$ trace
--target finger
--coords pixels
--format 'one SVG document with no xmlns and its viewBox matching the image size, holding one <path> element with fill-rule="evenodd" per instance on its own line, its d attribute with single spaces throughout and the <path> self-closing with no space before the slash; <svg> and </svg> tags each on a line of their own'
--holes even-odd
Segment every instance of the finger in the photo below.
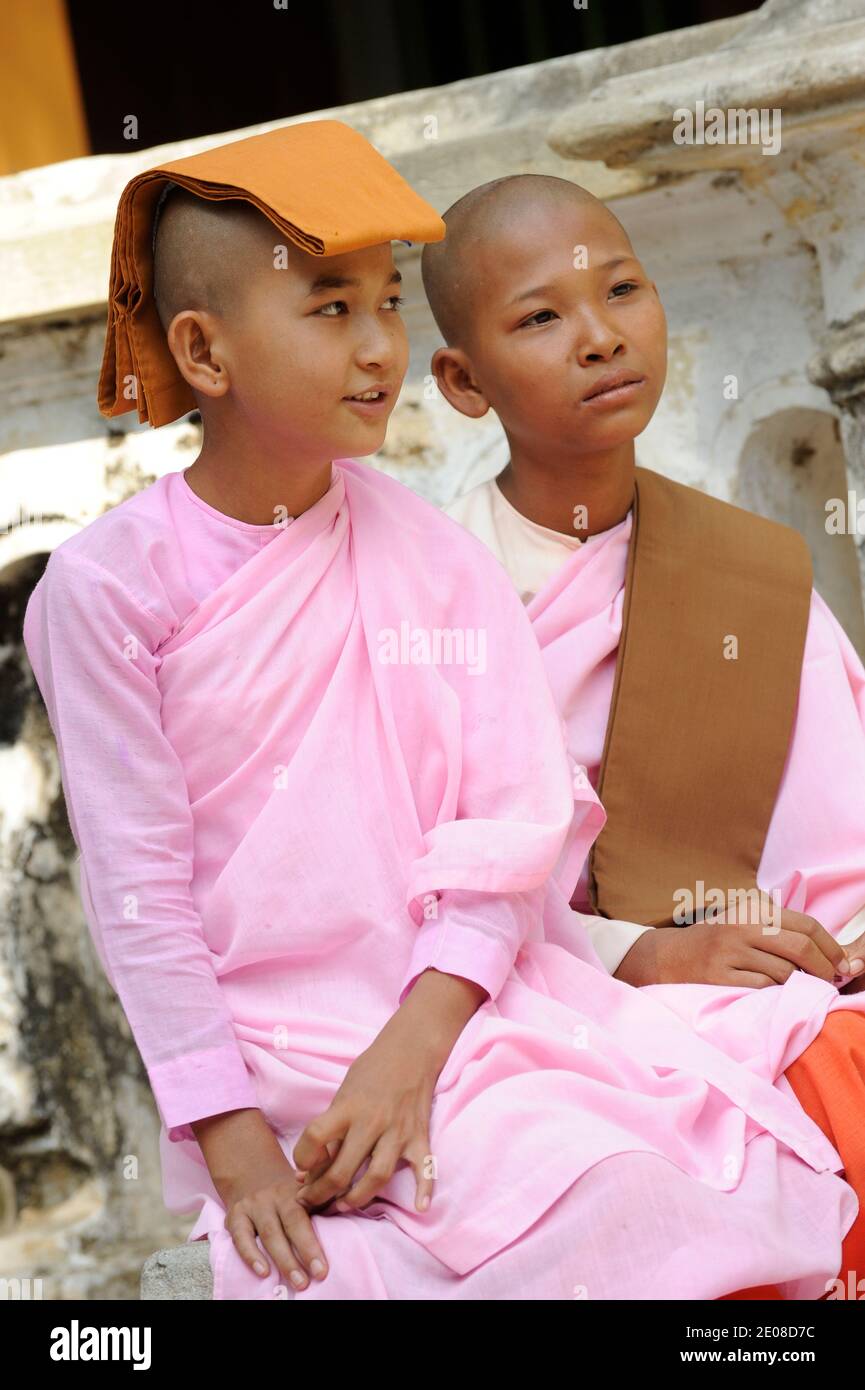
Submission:
<svg viewBox="0 0 865 1390">
<path fill-rule="evenodd" d="M 848 961 L 847 967 L 841 972 L 853 976 L 865 971 L 865 933 L 844 946 Z"/>
<path fill-rule="evenodd" d="M 261 1216 L 255 1219 L 258 1229 L 258 1236 L 266 1251 L 270 1254 L 282 1277 L 296 1289 L 305 1288 L 309 1282 L 309 1277 L 297 1257 L 282 1222 L 280 1213 L 275 1205 L 264 1209 Z"/>
<path fill-rule="evenodd" d="M 774 984 L 784 984 L 797 969 L 794 963 L 782 956 L 754 947 L 743 952 L 741 959 L 737 963 L 735 968 L 768 977 Z"/>
<path fill-rule="evenodd" d="M 356 1123 L 345 1135 L 338 1155 L 324 1174 L 313 1183 L 300 1188 L 297 1195 L 297 1202 L 309 1207 L 325 1205 L 336 1196 L 341 1196 L 349 1189 L 358 1169 L 369 1155 L 380 1137 L 380 1131 L 361 1126 Z"/>
<path fill-rule="evenodd" d="M 787 911 L 782 914 L 782 931 L 789 930 L 800 933 L 808 937 L 820 953 L 832 965 L 834 974 L 842 967 L 846 970 L 848 953 L 845 947 L 841 946 L 829 932 L 814 918 L 808 915 Z"/>
<path fill-rule="evenodd" d="M 783 929 L 776 935 L 759 936 L 759 950 L 784 959 L 806 972 L 829 981 L 833 980 L 837 972 L 836 967 L 818 947 L 810 935 L 804 931 Z"/>
<path fill-rule="evenodd" d="M 767 975 L 752 971 L 735 969 L 731 972 L 732 978 L 728 983 L 751 988 L 763 988 L 776 985 L 777 981 Z"/>
<path fill-rule="evenodd" d="M 280 1217 L 293 1249 L 302 1267 L 314 1277 L 321 1279 L 325 1277 L 327 1272 L 327 1260 L 317 1236 L 310 1215 L 299 1207 L 297 1203 L 290 1199 L 284 1205 L 280 1204 Z"/>
<path fill-rule="evenodd" d="M 233 1240 L 237 1252 L 250 1268 L 263 1277 L 270 1273 L 270 1267 L 263 1253 L 256 1242 L 256 1233 L 254 1223 L 248 1215 L 238 1212 L 226 1221 L 226 1227 Z"/>
<path fill-rule="evenodd" d="M 337 1209 L 353 1209 L 365 1207 L 376 1196 L 387 1183 L 395 1170 L 402 1154 L 402 1143 L 397 1132 L 387 1132 L 379 1139 L 372 1152 L 367 1170 L 359 1180 L 337 1201 Z"/>
<path fill-rule="evenodd" d="M 302 1184 L 310 1185 L 328 1169 L 333 1159 L 339 1151 L 341 1144 L 341 1140 L 328 1140 L 326 1146 L 328 1157 L 323 1161 L 315 1165 L 309 1170 L 302 1173 L 298 1171 L 297 1174 Z"/>
<path fill-rule="evenodd" d="M 408 1156 L 416 1176 L 416 1192 L 415 1203 L 417 1211 L 424 1211 L 428 1209 L 432 1199 L 434 1184 L 434 1159 L 430 1151 L 429 1137 L 427 1135 L 423 1142 L 417 1146 L 417 1150 L 412 1149 Z"/>
<path fill-rule="evenodd" d="M 347 1127 L 347 1122 L 337 1106 L 332 1105 L 329 1109 L 308 1124 L 297 1141 L 292 1152 L 292 1162 L 295 1169 L 309 1171 L 317 1167 L 327 1167 L 332 1159 L 328 1146 L 329 1141 L 342 1140 Z"/>
</svg>

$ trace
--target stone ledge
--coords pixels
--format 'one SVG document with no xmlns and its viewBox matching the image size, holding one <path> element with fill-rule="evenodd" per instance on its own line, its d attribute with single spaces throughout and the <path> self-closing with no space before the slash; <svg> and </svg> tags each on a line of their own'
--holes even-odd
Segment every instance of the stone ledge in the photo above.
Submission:
<svg viewBox="0 0 865 1390">
<path fill-rule="evenodd" d="M 695 110 L 699 100 L 708 108 L 782 110 L 787 133 L 802 140 L 825 130 L 835 139 L 857 140 L 863 131 L 862 93 L 865 82 L 865 17 L 851 18 L 846 0 L 826 0 L 823 9 L 826 27 L 815 32 L 799 0 L 770 0 L 758 12 L 763 23 L 745 26 L 710 54 L 666 58 L 663 67 L 614 75 L 596 87 L 587 100 L 583 96 L 550 124 L 549 146 L 566 160 L 601 161 L 611 170 L 626 166 L 650 175 L 680 175 L 704 169 L 734 169 L 748 166 L 763 154 L 759 146 L 739 142 L 678 144 L 672 139 L 680 109 Z M 840 22 L 831 22 L 835 11 Z"/>
<path fill-rule="evenodd" d="M 157 1251 L 147 1259 L 142 1269 L 140 1291 L 140 1298 L 144 1301 L 170 1300 L 187 1301 L 207 1301 L 212 1299 L 213 1288 L 207 1240 L 197 1240 L 177 1247 L 167 1248 Z"/>
<path fill-rule="evenodd" d="M 117 201 L 125 184 L 140 171 L 234 140 L 310 119 L 340 119 L 369 139 L 423 197 L 443 209 L 473 186 L 508 172 L 528 170 L 589 178 L 592 170 L 572 170 L 547 146 L 545 136 L 552 119 L 612 77 L 708 53 L 737 33 L 749 18 L 746 14 L 564 56 L 433 87 L 424 88 L 144 149 L 131 140 L 129 153 L 90 156 L 26 170 L 0 178 L 0 323 L 16 323 L 96 311 L 106 302 Z M 626 172 L 614 180 L 601 165 L 592 188 L 601 198 L 632 190 Z M 442 125 L 431 139 L 431 115 Z"/>
</svg>

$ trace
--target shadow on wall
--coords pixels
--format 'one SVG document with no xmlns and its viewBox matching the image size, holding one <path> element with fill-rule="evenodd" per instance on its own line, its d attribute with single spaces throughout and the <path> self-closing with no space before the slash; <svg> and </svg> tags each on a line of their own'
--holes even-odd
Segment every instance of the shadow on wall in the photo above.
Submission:
<svg viewBox="0 0 865 1390">
<path fill-rule="evenodd" d="M 830 413 L 808 408 L 789 408 L 770 415 L 753 430 L 744 447 L 739 462 L 734 503 L 769 518 L 785 521 L 801 532 L 810 547 L 814 568 L 814 586 L 839 620 L 861 658 L 865 659 L 865 618 L 858 556 L 854 535 L 827 532 L 827 501 L 834 498 L 846 500 L 848 491 L 846 464 L 836 417 Z"/>
</svg>

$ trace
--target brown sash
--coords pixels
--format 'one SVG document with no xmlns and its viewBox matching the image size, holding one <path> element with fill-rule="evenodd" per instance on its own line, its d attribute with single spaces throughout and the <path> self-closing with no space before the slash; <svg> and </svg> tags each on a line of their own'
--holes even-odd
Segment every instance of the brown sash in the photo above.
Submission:
<svg viewBox="0 0 865 1390">
<path fill-rule="evenodd" d="M 637 468 L 633 526 L 628 559 L 622 630 L 610 713 L 597 790 L 609 816 L 589 859 L 589 891 L 593 909 L 600 915 L 654 926 L 671 925 L 685 889 L 698 901 L 711 889 L 723 891 L 753 889 L 789 746 L 797 703 L 812 584 L 811 559 L 805 540 L 797 531 L 708 496 L 644 468 Z M 736 660 L 728 657 L 733 638 L 738 646 Z"/>
</svg>

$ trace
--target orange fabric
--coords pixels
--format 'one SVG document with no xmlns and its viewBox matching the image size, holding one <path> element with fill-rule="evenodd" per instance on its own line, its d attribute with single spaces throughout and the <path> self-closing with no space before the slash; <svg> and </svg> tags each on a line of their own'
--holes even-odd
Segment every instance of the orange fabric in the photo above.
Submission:
<svg viewBox="0 0 865 1390">
<path fill-rule="evenodd" d="M 830 1013 L 816 1039 L 788 1069 L 786 1075 L 802 1106 L 834 1145 L 845 1165 L 843 1175 L 859 1197 L 859 1212 L 842 1245 L 842 1263 L 839 1277 L 846 1281 L 848 1271 L 858 1271 L 857 1277 L 865 1276 L 865 1015 L 842 1009 Z"/>
<path fill-rule="evenodd" d="M 848 1272 L 854 1271 L 854 1281 L 865 1276 L 865 1015 L 842 1009 L 829 1013 L 820 1034 L 787 1070 L 786 1075 L 801 1105 L 835 1147 L 844 1163 L 844 1176 L 859 1198 L 859 1213 L 843 1242 L 841 1268 L 837 1276 L 847 1285 Z M 757 1298 L 781 1299 L 777 1286 L 766 1286 L 761 1289 L 744 1290 L 724 1296 L 724 1300 L 741 1300 Z"/>
<path fill-rule="evenodd" d="M 174 363 L 153 299 L 152 230 L 158 197 L 171 181 L 208 200 L 247 200 L 272 221 L 285 238 L 312 256 L 330 256 L 395 240 L 435 242 L 445 239 L 445 223 L 432 206 L 420 197 L 364 136 L 339 120 L 301 121 L 163 164 L 137 174 L 124 188 L 116 214 L 108 304 L 108 324 L 98 392 L 99 411 L 110 418 L 138 407 L 140 420 L 157 427 L 195 409 L 195 398 Z"/>
</svg>

